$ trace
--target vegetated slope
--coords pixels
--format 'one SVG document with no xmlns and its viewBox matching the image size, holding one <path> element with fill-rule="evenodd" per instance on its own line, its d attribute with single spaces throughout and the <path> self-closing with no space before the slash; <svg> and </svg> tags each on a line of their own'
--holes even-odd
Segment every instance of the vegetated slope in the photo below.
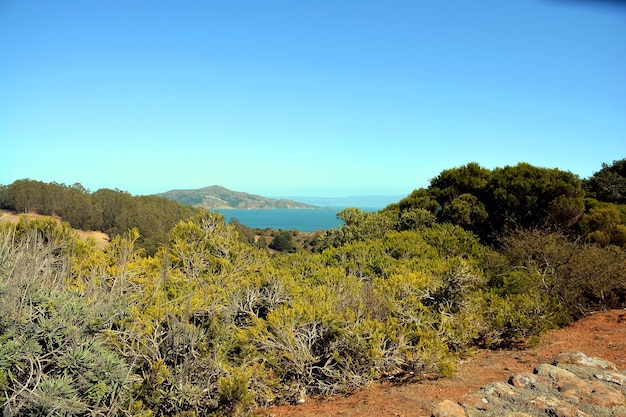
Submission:
<svg viewBox="0 0 626 417">
<path fill-rule="evenodd" d="M 57 183 L 48 183 L 24 178 L 6 186 L 0 186 L 0 209 L 21 213 L 48 215 L 68 223 L 72 228 L 87 231 L 99 231 L 112 237 L 125 233 L 128 229 L 137 228 L 139 233 L 137 245 L 152 254 L 165 242 L 167 233 L 178 221 L 187 219 L 201 212 L 200 208 L 182 205 L 168 199 L 155 196 L 133 196 L 122 190 L 100 189 L 92 193 L 78 183 L 70 186 Z"/>
<path fill-rule="evenodd" d="M 312 205 L 298 202 L 286 199 L 273 199 L 243 192 L 233 191 L 217 185 L 213 185 L 199 189 L 191 190 L 171 190 L 164 193 L 157 194 L 157 196 L 167 198 L 184 205 L 199 207 L 206 209 L 313 209 L 319 207 Z"/>
<path fill-rule="evenodd" d="M 94 414 L 174 416 L 193 415 L 245 415 L 260 407 L 306 401 L 321 396 L 352 393 L 375 381 L 392 380 L 400 382 L 454 375 L 455 364 L 481 347 L 520 346 L 565 321 L 584 305 L 586 312 L 617 305 L 624 307 L 626 259 L 623 252 L 565 241 L 559 236 L 514 235 L 498 254 L 483 245 L 471 234 L 451 224 L 424 225 L 416 230 L 392 231 L 379 238 L 351 241 L 318 253 L 301 252 L 268 256 L 264 251 L 241 243 L 233 226 L 214 213 L 203 212 L 200 217 L 178 223 L 168 235 L 167 247 L 150 257 L 134 251 L 137 230 L 114 237 L 104 251 L 77 241 L 49 219 L 0 228 L 0 325 L 1 382 L 0 399 L 6 416 L 33 415 L 41 410 L 49 414 L 63 406 L 70 411 L 66 415 Z M 530 268 L 538 256 L 558 269 Z M 597 290 L 603 290 L 604 300 L 592 297 Z M 562 292 L 563 283 L 575 288 Z M 526 246 L 522 254 L 513 249 Z M 538 278 L 536 269 L 546 272 Z"/>
<path fill-rule="evenodd" d="M 56 223 L 60 225 L 62 221 L 59 217 L 45 216 L 34 213 L 21 213 L 21 214 L 10 211 L 0 209 L 0 224 L 7 222 L 10 223 L 18 223 L 23 218 L 26 220 L 46 218 L 52 218 Z M 94 240 L 95 246 L 100 249 L 104 248 L 108 245 L 110 238 L 107 234 L 100 231 L 88 231 L 77 229 L 73 229 L 79 239 L 86 241 L 90 238 Z"/>
</svg>

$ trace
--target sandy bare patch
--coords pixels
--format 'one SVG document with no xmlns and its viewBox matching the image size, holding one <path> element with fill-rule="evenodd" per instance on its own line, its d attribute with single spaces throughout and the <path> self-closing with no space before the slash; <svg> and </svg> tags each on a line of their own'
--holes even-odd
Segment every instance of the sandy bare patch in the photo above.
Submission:
<svg viewBox="0 0 626 417">
<path fill-rule="evenodd" d="M 0 222 L 6 222 L 17 223 L 23 217 L 28 219 L 32 219 L 46 217 L 52 217 L 55 221 L 60 222 L 60 219 L 55 217 L 49 216 L 44 216 L 34 213 L 17 213 L 9 211 L 4 210 L 0 210 Z"/>
</svg>

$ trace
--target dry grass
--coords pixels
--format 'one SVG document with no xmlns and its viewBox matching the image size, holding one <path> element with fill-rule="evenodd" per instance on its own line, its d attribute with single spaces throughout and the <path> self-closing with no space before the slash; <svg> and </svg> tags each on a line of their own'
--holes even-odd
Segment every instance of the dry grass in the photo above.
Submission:
<svg viewBox="0 0 626 417">
<path fill-rule="evenodd" d="M 23 217 L 29 219 L 33 219 L 47 217 L 53 218 L 57 223 L 61 223 L 62 219 L 56 216 L 45 216 L 34 213 L 20 213 L 4 210 L 0 210 L 0 223 L 5 222 L 17 223 Z M 103 232 L 97 231 L 87 231 L 76 229 L 74 229 L 81 240 L 85 241 L 90 237 L 94 239 L 96 246 L 101 249 L 105 248 L 109 242 L 109 236 Z"/>
</svg>

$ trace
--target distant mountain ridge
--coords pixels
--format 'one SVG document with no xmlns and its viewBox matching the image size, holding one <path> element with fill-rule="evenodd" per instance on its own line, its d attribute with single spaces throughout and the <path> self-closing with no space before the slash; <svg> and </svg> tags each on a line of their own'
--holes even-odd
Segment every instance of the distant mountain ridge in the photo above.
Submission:
<svg viewBox="0 0 626 417">
<path fill-rule="evenodd" d="M 230 190 L 218 185 L 214 185 L 198 189 L 186 190 L 172 190 L 155 195 L 166 198 L 177 202 L 184 205 L 199 207 L 206 209 L 316 209 L 320 207 L 287 199 L 275 199 L 247 193 Z"/>
<path fill-rule="evenodd" d="M 405 195 L 367 195 L 363 196 L 333 197 L 317 197 L 291 196 L 279 197 L 322 207 L 339 208 L 345 208 L 350 207 L 380 209 L 384 208 L 390 204 L 396 203 L 407 196 Z"/>
</svg>

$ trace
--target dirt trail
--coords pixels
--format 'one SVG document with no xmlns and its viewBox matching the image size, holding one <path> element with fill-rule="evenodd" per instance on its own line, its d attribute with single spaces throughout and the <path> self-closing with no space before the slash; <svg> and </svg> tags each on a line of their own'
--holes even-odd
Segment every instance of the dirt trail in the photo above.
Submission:
<svg viewBox="0 0 626 417">
<path fill-rule="evenodd" d="M 566 351 L 580 351 L 589 356 L 596 356 L 614 363 L 621 370 L 626 370 L 626 310 L 611 310 L 590 315 L 561 329 L 548 332 L 537 347 L 515 351 L 483 351 L 479 352 L 466 361 L 457 364 L 456 371 L 451 378 L 413 383 L 396 387 L 386 383 L 372 385 L 350 396 L 328 399 L 314 399 L 299 405 L 274 407 L 258 410 L 256 415 L 267 417 L 312 417 L 351 416 L 372 417 L 377 416 L 414 417 L 429 416 L 433 407 L 444 399 L 456 400 L 463 395 L 475 392 L 482 386 L 493 381 L 505 381 L 511 374 L 521 372 L 530 372 L 540 363 L 551 362 L 558 353 Z"/>
</svg>

